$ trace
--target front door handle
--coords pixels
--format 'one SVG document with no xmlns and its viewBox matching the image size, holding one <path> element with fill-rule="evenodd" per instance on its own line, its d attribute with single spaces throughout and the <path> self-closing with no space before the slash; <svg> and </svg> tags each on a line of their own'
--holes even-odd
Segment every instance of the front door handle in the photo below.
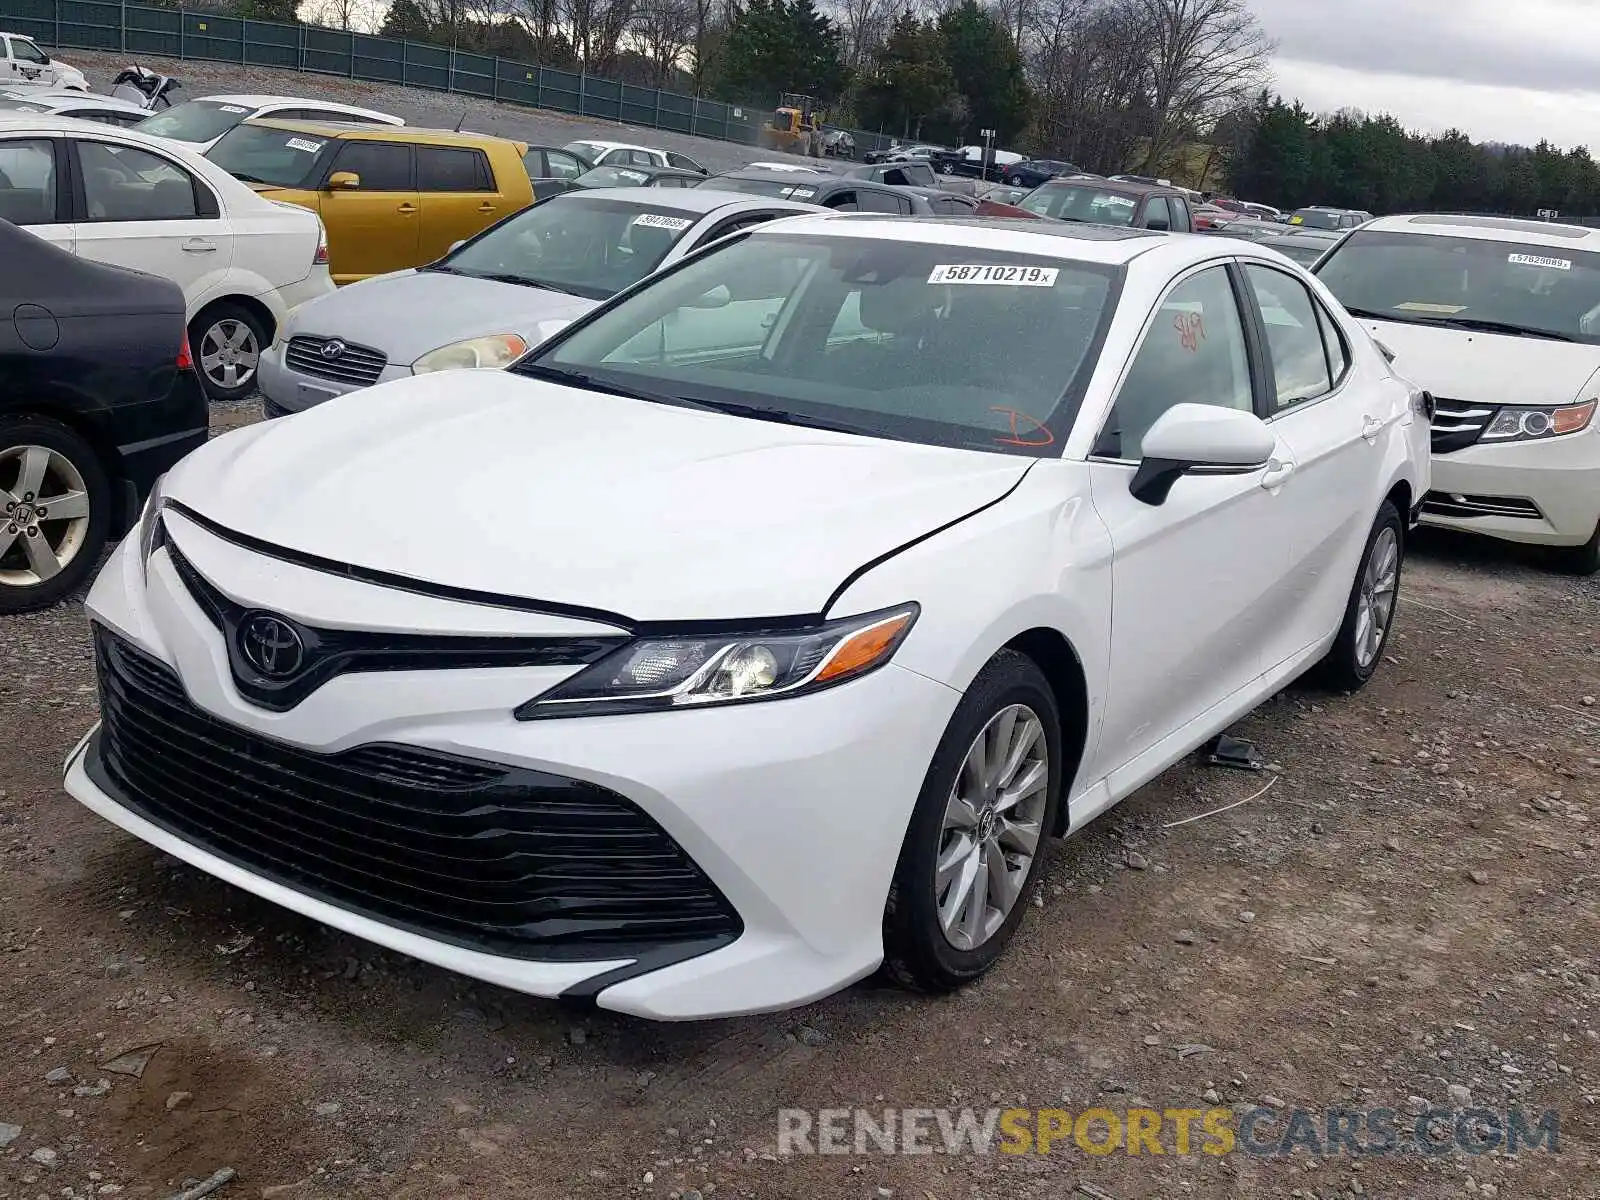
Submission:
<svg viewBox="0 0 1600 1200">
<path fill-rule="evenodd" d="M 481 214 L 491 214 L 496 211 L 496 206 L 488 202 L 484 202 L 479 207 L 477 211 Z"/>
<path fill-rule="evenodd" d="M 200 239 L 190 239 L 182 244 L 182 251 L 192 253 L 207 253 L 214 252 L 217 248 L 216 243 Z"/>
<path fill-rule="evenodd" d="M 1363 420 L 1362 437 L 1370 442 L 1376 438 L 1385 426 L 1385 422 L 1379 417 L 1368 415 Z"/>
<path fill-rule="evenodd" d="M 417 206 L 409 203 L 403 203 L 396 208 L 399 213 L 407 215 L 414 213 L 418 211 Z"/>
<path fill-rule="evenodd" d="M 1260 481 L 1260 486 L 1270 490 L 1280 486 L 1295 472 L 1296 464 L 1291 460 L 1283 460 L 1274 457 L 1268 461 L 1265 471 Z"/>
</svg>

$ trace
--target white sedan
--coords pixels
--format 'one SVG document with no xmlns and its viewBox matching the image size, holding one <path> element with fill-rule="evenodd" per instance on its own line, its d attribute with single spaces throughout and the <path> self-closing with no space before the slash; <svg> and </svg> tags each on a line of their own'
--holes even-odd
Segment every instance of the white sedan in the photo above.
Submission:
<svg viewBox="0 0 1600 1200">
<path fill-rule="evenodd" d="M 129 101 L 109 96 L 96 95 L 74 90 L 16 88 L 8 91 L 0 91 L 0 113 L 32 113 L 71 117 L 125 128 L 139 123 L 150 115 L 149 110 Z"/>
<path fill-rule="evenodd" d="M 1017 931 L 1050 838 L 1076 830 L 1312 667 L 1334 688 L 1359 689 L 1382 663 L 1413 508 L 1428 486 L 1426 403 L 1319 284 L 1281 257 L 1247 244 L 1087 226 L 985 227 L 856 215 L 783 219 L 715 244 L 580 319 L 506 372 L 448 372 L 404 380 L 213 440 L 174 469 L 89 595 L 104 718 L 67 760 L 70 794 L 117 825 L 219 878 L 371 941 L 512 989 L 668 1020 L 778 1009 L 825 995 L 878 969 L 919 989 L 952 989 L 988 970 Z M 467 464 L 467 487 L 456 497 L 419 484 Z"/>
<path fill-rule="evenodd" d="M 702 175 L 708 174 L 707 169 L 687 155 L 639 145 L 599 140 L 587 139 L 566 144 L 563 149 L 584 159 L 594 166 L 621 166 L 670 167 L 697 172 Z"/>
<path fill-rule="evenodd" d="M 22 113 L 0 113 L 0 217 L 80 256 L 167 277 L 184 288 L 193 356 L 212 399 L 238 399 L 253 391 L 259 356 L 290 307 L 334 290 L 327 268 L 327 243 L 319 217 L 303 208 L 268 201 L 204 158 L 180 146 L 135 132 L 68 118 Z"/>
<path fill-rule="evenodd" d="M 182 103 L 147 117 L 137 128 L 144 133 L 186 143 L 201 155 L 211 148 L 233 127 L 247 120 L 262 117 L 290 120 L 404 126 L 404 119 L 386 113 L 333 102 L 285 96 L 248 94 L 208 96 Z"/>
</svg>

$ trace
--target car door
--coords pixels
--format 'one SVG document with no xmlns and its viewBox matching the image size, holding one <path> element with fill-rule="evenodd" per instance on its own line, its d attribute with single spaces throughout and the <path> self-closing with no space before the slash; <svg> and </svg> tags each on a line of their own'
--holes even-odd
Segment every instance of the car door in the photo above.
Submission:
<svg viewBox="0 0 1600 1200">
<path fill-rule="evenodd" d="M 1289 585 L 1295 608 L 1283 643 L 1269 653 L 1269 668 L 1334 632 L 1342 620 L 1357 564 L 1374 516 L 1359 500 L 1378 493 L 1382 454 L 1378 440 L 1386 425 L 1382 396 L 1363 393 L 1361 382 L 1352 378 L 1350 349 L 1332 316 L 1297 277 L 1270 266 L 1251 263 L 1242 268 L 1255 312 L 1261 323 L 1269 380 L 1266 418 L 1288 451 L 1293 473 L 1283 485 L 1284 503 L 1275 514 L 1275 524 L 1290 550 Z"/>
<path fill-rule="evenodd" d="M 77 253 L 84 258 L 144 271 L 173 280 L 183 289 L 189 313 L 195 312 L 206 297 L 227 276 L 235 252 L 231 224 L 222 216 L 215 195 L 180 164 L 150 148 L 83 138 L 72 138 L 68 145 L 76 155 L 79 189 L 76 230 Z"/>
<path fill-rule="evenodd" d="M 1262 646 L 1292 603 L 1285 577 L 1289 549 L 1273 535 L 1280 496 L 1272 486 L 1274 466 L 1244 474 L 1192 472 L 1179 479 L 1163 503 L 1151 505 L 1129 491 L 1141 458 L 1142 437 L 1160 415 L 1176 404 L 1190 402 L 1256 412 L 1261 379 L 1253 360 L 1239 280 L 1227 266 L 1215 263 L 1177 277 L 1152 313 L 1089 458 L 1092 499 L 1113 543 L 1113 607 L 1109 682 L 1095 770 L 1101 775 L 1130 768 L 1115 789 L 1119 794 L 1150 777 L 1178 752 L 1167 739 L 1254 682 L 1263 670 Z"/>
<path fill-rule="evenodd" d="M 491 224 L 508 210 L 505 198 L 497 194 L 489 161 L 484 151 L 475 148 L 420 145 L 415 146 L 418 198 L 422 210 L 419 240 L 419 262 L 429 262 L 441 257 L 453 242 L 467 239 Z"/>
<path fill-rule="evenodd" d="M 378 274 L 420 265 L 420 203 L 413 179 L 412 146 L 404 142 L 346 140 L 329 166 L 329 177 L 344 171 L 359 176 L 358 188 L 331 188 L 322 193 L 320 211 L 329 236 L 330 270 L 336 283 L 342 284 Z"/>
<path fill-rule="evenodd" d="M 70 191 L 63 182 L 68 178 L 67 150 L 64 141 L 34 136 L 0 137 L 0 217 L 69 252 L 75 250 L 75 229 Z"/>
<path fill-rule="evenodd" d="M 56 83 L 58 74 L 53 68 L 47 55 L 28 39 L 13 35 L 9 38 L 12 67 L 11 77 L 15 83 L 27 85 L 50 85 Z"/>
</svg>

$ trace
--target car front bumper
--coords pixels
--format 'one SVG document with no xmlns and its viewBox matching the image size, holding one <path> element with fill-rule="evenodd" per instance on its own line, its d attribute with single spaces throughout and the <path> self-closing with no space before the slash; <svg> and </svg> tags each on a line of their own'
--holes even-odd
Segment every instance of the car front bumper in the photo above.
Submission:
<svg viewBox="0 0 1600 1200">
<path fill-rule="evenodd" d="M 1453 452 L 1433 455 L 1431 490 L 1423 505 L 1423 524 L 1481 533 L 1515 542 L 1562 547 L 1581 546 L 1593 536 L 1600 521 L 1600 427 L 1593 425 L 1584 432 L 1547 440 L 1497 444 L 1481 442 Z"/>
<path fill-rule="evenodd" d="M 439 966 L 529 994 L 592 1001 L 604 1008 L 667 1021 L 785 1009 L 828 994 L 872 972 L 882 960 L 881 915 L 908 822 L 934 749 L 960 697 L 953 689 L 893 664 L 850 684 L 801 698 L 671 713 L 518 722 L 510 714 L 516 703 L 549 687 L 571 669 L 543 667 L 359 673 L 336 676 L 288 712 L 268 712 L 247 702 L 234 687 L 222 634 L 198 606 L 164 550 L 152 556 L 147 584 L 131 537 L 114 554 L 88 598 L 93 623 L 179 674 L 188 702 L 206 716 L 279 745 L 328 756 L 373 743 L 432 751 L 541 772 L 610 790 L 640 810 L 675 842 L 737 914 L 737 937 L 693 957 L 672 954 L 555 960 L 492 952 L 382 918 L 358 903 L 336 902 L 253 868 L 203 838 L 181 836 L 125 802 L 96 766 L 99 739 L 87 737 L 67 763 L 65 787 L 80 802 L 123 829 L 208 873 L 327 925 Z M 337 590 L 365 586 L 272 560 L 275 587 L 290 589 L 303 613 Z M 237 600 L 267 606 L 278 597 L 246 594 Z"/>
<path fill-rule="evenodd" d="M 281 338 L 261 354 L 259 363 L 258 386 L 264 398 L 264 413 L 269 418 L 295 414 L 341 395 L 380 383 L 410 377 L 412 372 L 408 364 L 386 364 L 374 384 L 358 384 L 326 378 L 295 370 L 287 365 L 284 358 L 286 343 Z"/>
</svg>

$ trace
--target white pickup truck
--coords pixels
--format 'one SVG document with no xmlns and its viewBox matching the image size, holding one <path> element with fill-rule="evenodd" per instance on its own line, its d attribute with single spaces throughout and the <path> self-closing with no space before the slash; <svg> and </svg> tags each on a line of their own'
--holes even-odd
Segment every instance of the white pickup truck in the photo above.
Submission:
<svg viewBox="0 0 1600 1200">
<path fill-rule="evenodd" d="M 36 86 L 59 89 L 88 91 L 88 83 L 82 71 L 50 56 L 28 36 L 0 31 L 0 90 Z"/>
</svg>

